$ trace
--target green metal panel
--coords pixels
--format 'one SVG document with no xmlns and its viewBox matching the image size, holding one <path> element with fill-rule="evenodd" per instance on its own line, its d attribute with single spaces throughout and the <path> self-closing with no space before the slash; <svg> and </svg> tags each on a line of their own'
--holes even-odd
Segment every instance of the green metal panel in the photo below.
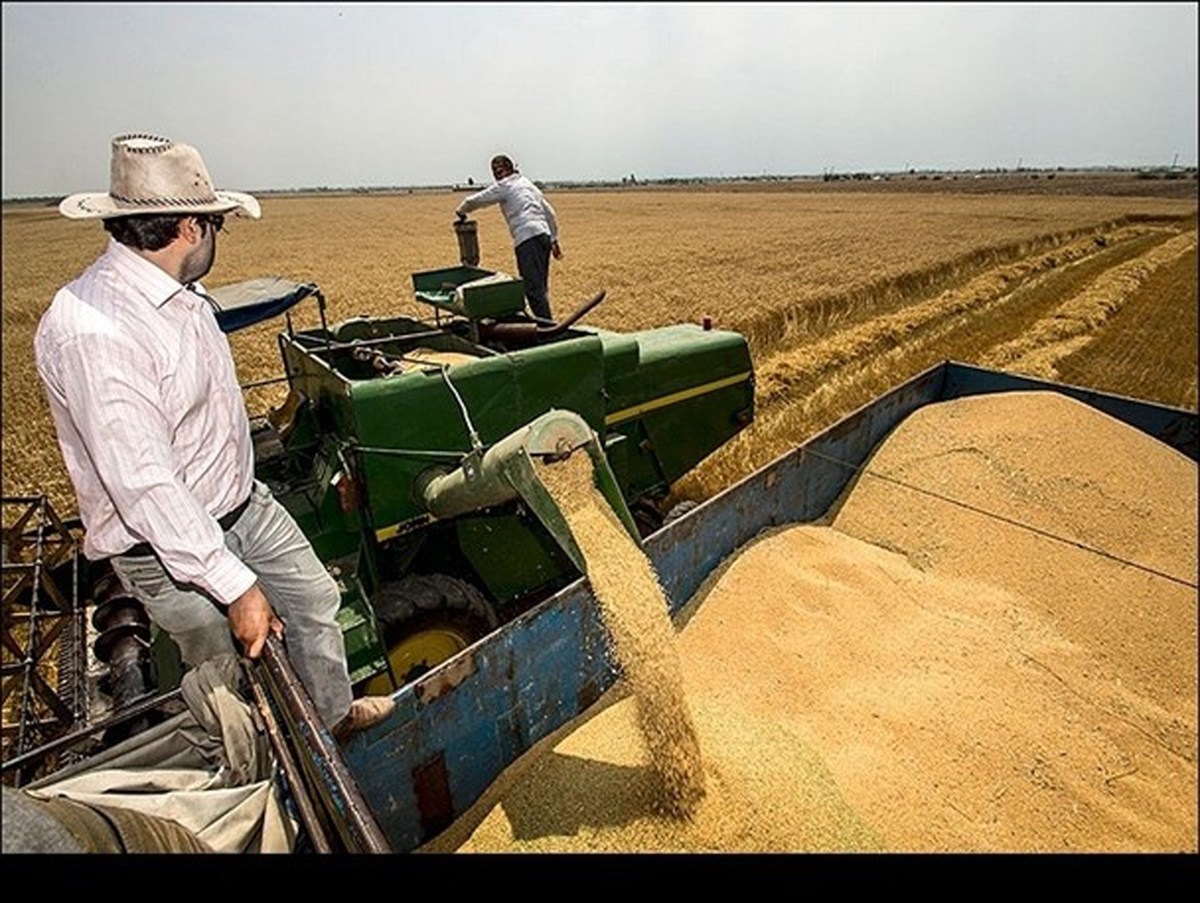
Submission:
<svg viewBox="0 0 1200 903">
<path fill-rule="evenodd" d="M 355 552 L 361 541 L 362 520 L 359 510 L 345 511 L 334 483 L 335 477 L 345 469 L 337 444 L 331 437 L 321 442 L 308 465 L 308 478 L 301 482 L 277 488 L 269 467 L 261 470 L 258 475 L 270 485 L 276 498 L 284 505 L 313 545 L 318 556 L 324 561 L 330 561 Z"/>
<path fill-rule="evenodd" d="M 744 382 L 675 403 L 644 415 L 643 424 L 663 479 L 668 484 L 674 483 L 744 427 L 745 423 L 739 421 L 737 412 L 749 412 L 752 406 L 752 389 Z"/>
<path fill-rule="evenodd" d="M 627 334 L 600 330 L 590 330 L 600 339 L 603 345 L 606 384 L 611 391 L 621 391 L 620 387 L 631 382 L 636 383 L 637 373 L 641 355 L 638 333 Z M 633 387 L 632 392 L 641 393 L 646 392 L 646 387 L 639 388 Z"/>
<path fill-rule="evenodd" d="M 637 454 L 636 449 L 632 449 L 629 437 L 622 433 L 610 431 L 604 435 L 603 440 L 604 451 L 615 479 L 625 495 L 627 501 L 632 501 L 637 498 L 627 488 L 634 484 L 631 478 L 633 461 L 645 460 L 645 456 Z"/>
<path fill-rule="evenodd" d="M 499 274 L 470 265 L 415 273 L 412 277 L 416 298 L 441 309 L 474 319 L 508 316 L 522 311 L 524 307 L 524 282 L 512 276 L 501 281 L 472 286 L 467 284 Z M 455 291 L 462 286 L 461 294 Z"/>
<path fill-rule="evenodd" d="M 456 522 L 460 548 L 486 587 L 499 603 L 503 604 L 560 579 L 577 576 L 578 572 L 548 531 L 531 522 L 528 515 L 511 511 L 490 513 L 460 518 Z"/>
<path fill-rule="evenodd" d="M 412 280 L 414 291 L 420 293 L 434 293 L 446 291 L 447 286 L 456 287 L 464 283 L 489 276 L 494 275 L 494 271 L 487 270 L 479 267 L 464 265 L 460 266 L 421 271 L 412 273 Z"/>
<path fill-rule="evenodd" d="M 610 444 L 615 433 L 626 439 L 613 468 L 630 496 L 637 497 L 663 491 L 745 426 L 753 412 L 753 371 L 747 343 L 740 334 L 683 324 L 624 336 L 605 335 L 606 351 L 613 350 L 612 361 L 606 356 L 607 423 Z M 630 354 L 630 346 L 636 349 L 636 358 Z"/>
<path fill-rule="evenodd" d="M 650 404 L 665 403 L 680 393 L 700 394 L 714 384 L 736 377 L 749 379 L 752 368 L 747 342 L 741 335 L 727 331 L 707 330 L 692 324 L 680 324 L 674 326 L 634 333 L 626 337 L 636 342 L 638 355 L 635 367 L 629 362 L 627 352 L 622 356 L 623 364 L 612 368 L 606 381 L 609 396 L 608 417 L 610 421 L 637 416 L 638 409 Z"/>
<path fill-rule="evenodd" d="M 376 620 L 359 581 L 355 577 L 343 583 L 342 604 L 337 614 L 337 619 L 342 631 L 351 683 L 356 684 L 386 669 L 386 652 Z"/>
<path fill-rule="evenodd" d="M 660 495 L 666 490 L 668 483 L 660 467 L 657 455 L 646 431 L 644 418 L 622 422 L 619 428 L 610 429 L 606 437 L 606 442 L 613 471 L 631 503 L 646 496 Z"/>
<path fill-rule="evenodd" d="M 450 367 L 444 376 L 435 368 L 382 379 L 356 381 L 350 385 L 355 421 L 352 433 L 361 449 L 361 459 L 374 528 L 384 530 L 424 513 L 411 491 L 420 472 L 435 464 L 456 466 L 459 457 L 472 450 L 472 428 L 482 446 L 489 446 L 553 407 L 578 413 L 598 435 L 603 433 L 603 373 L 602 344 L 598 338 L 586 337 L 579 340 L 479 359 Z"/>
</svg>

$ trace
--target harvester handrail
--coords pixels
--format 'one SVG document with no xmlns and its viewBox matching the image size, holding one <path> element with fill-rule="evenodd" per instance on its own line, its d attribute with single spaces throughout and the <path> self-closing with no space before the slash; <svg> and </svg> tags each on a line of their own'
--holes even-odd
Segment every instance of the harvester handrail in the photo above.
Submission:
<svg viewBox="0 0 1200 903">
<path fill-rule="evenodd" d="M 354 339 L 349 341 L 327 342 L 316 337 L 299 334 L 294 337 L 299 344 L 309 344 L 313 347 L 318 347 L 328 350 L 344 350 L 385 344 L 399 340 L 406 340 L 439 337 L 446 335 L 443 330 L 430 330 L 425 332 L 398 334 L 391 334 L 381 337 Z"/>
<path fill-rule="evenodd" d="M 407 449 L 360 445 L 349 441 L 345 447 L 351 451 L 361 455 L 367 454 L 396 457 L 409 457 L 460 460 L 467 455 L 470 451 L 460 450 Z"/>
</svg>

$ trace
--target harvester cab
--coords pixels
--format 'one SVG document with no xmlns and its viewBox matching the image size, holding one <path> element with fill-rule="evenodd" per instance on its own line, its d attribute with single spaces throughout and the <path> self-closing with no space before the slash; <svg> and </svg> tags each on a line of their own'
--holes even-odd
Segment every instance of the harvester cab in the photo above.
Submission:
<svg viewBox="0 0 1200 903">
<path fill-rule="evenodd" d="M 412 273 L 413 296 L 431 310 L 431 317 L 355 317 L 329 325 L 322 293 L 314 284 L 258 279 L 215 290 L 223 328 L 231 332 L 265 317 L 287 313 L 287 329 L 278 336 L 287 400 L 253 420 L 257 474 L 295 518 L 343 589 L 342 623 L 352 679 L 361 691 L 388 692 L 411 681 L 586 573 L 586 566 L 561 513 L 538 478 L 534 462 L 586 453 L 592 460 L 596 486 L 632 535 L 640 539 L 664 525 L 671 485 L 752 422 L 754 377 L 747 342 L 741 335 L 699 324 L 682 324 L 623 334 L 579 325 L 583 317 L 606 297 L 602 290 L 560 322 L 539 321 L 526 312 L 522 280 L 478 266 L 478 242 L 473 220 L 454 223 L 460 252 L 459 266 Z M 320 326 L 295 329 L 289 308 L 311 297 L 319 304 Z"/>
</svg>

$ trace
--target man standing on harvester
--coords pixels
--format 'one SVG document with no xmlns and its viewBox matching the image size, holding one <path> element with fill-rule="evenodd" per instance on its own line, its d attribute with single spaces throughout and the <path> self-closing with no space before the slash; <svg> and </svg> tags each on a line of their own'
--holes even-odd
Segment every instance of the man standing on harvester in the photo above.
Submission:
<svg viewBox="0 0 1200 903">
<path fill-rule="evenodd" d="M 151 619 L 175 640 L 185 664 L 196 667 L 213 656 L 235 652 L 234 638 L 249 658 L 258 658 L 269 635 L 285 636 L 289 657 L 327 727 L 340 740 L 387 718 L 395 702 L 384 695 L 353 699 L 342 632 L 336 619 L 341 591 L 290 514 L 255 475 L 251 433 L 231 353 L 200 280 L 214 265 L 217 237 L 228 215 L 261 216 L 258 201 L 246 193 L 216 190 L 196 148 L 147 134 L 130 134 L 113 139 L 110 192 L 74 194 L 60 202 L 60 212 L 70 219 L 101 220 L 110 237 L 106 250 L 85 272 L 58 292 L 35 332 L 35 357 L 85 529 L 84 554 L 90 560 L 108 559 L 125 590 L 144 605 Z"/>
<path fill-rule="evenodd" d="M 461 221 L 471 211 L 493 204 L 499 204 L 513 240 L 518 271 L 524 285 L 526 299 L 534 316 L 544 321 L 553 321 L 548 292 L 550 257 L 561 259 L 562 253 L 558 240 L 558 227 L 554 208 L 534 183 L 518 171 L 507 155 L 497 155 L 491 159 L 491 170 L 496 180 L 494 184 L 465 198 L 456 209 L 456 215 Z"/>
</svg>

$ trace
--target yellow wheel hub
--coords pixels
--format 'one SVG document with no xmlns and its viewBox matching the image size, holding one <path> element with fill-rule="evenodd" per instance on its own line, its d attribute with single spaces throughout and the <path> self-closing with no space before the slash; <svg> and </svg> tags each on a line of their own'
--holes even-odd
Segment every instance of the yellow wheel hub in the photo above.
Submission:
<svg viewBox="0 0 1200 903">
<path fill-rule="evenodd" d="M 420 630 L 400 640 L 389 651 L 388 658 L 392 673 L 402 682 L 411 681 L 468 646 L 470 641 L 462 632 L 452 627 L 440 626 Z M 395 688 L 388 674 L 376 675 L 366 686 L 366 693 L 373 695 L 390 693 Z"/>
</svg>

